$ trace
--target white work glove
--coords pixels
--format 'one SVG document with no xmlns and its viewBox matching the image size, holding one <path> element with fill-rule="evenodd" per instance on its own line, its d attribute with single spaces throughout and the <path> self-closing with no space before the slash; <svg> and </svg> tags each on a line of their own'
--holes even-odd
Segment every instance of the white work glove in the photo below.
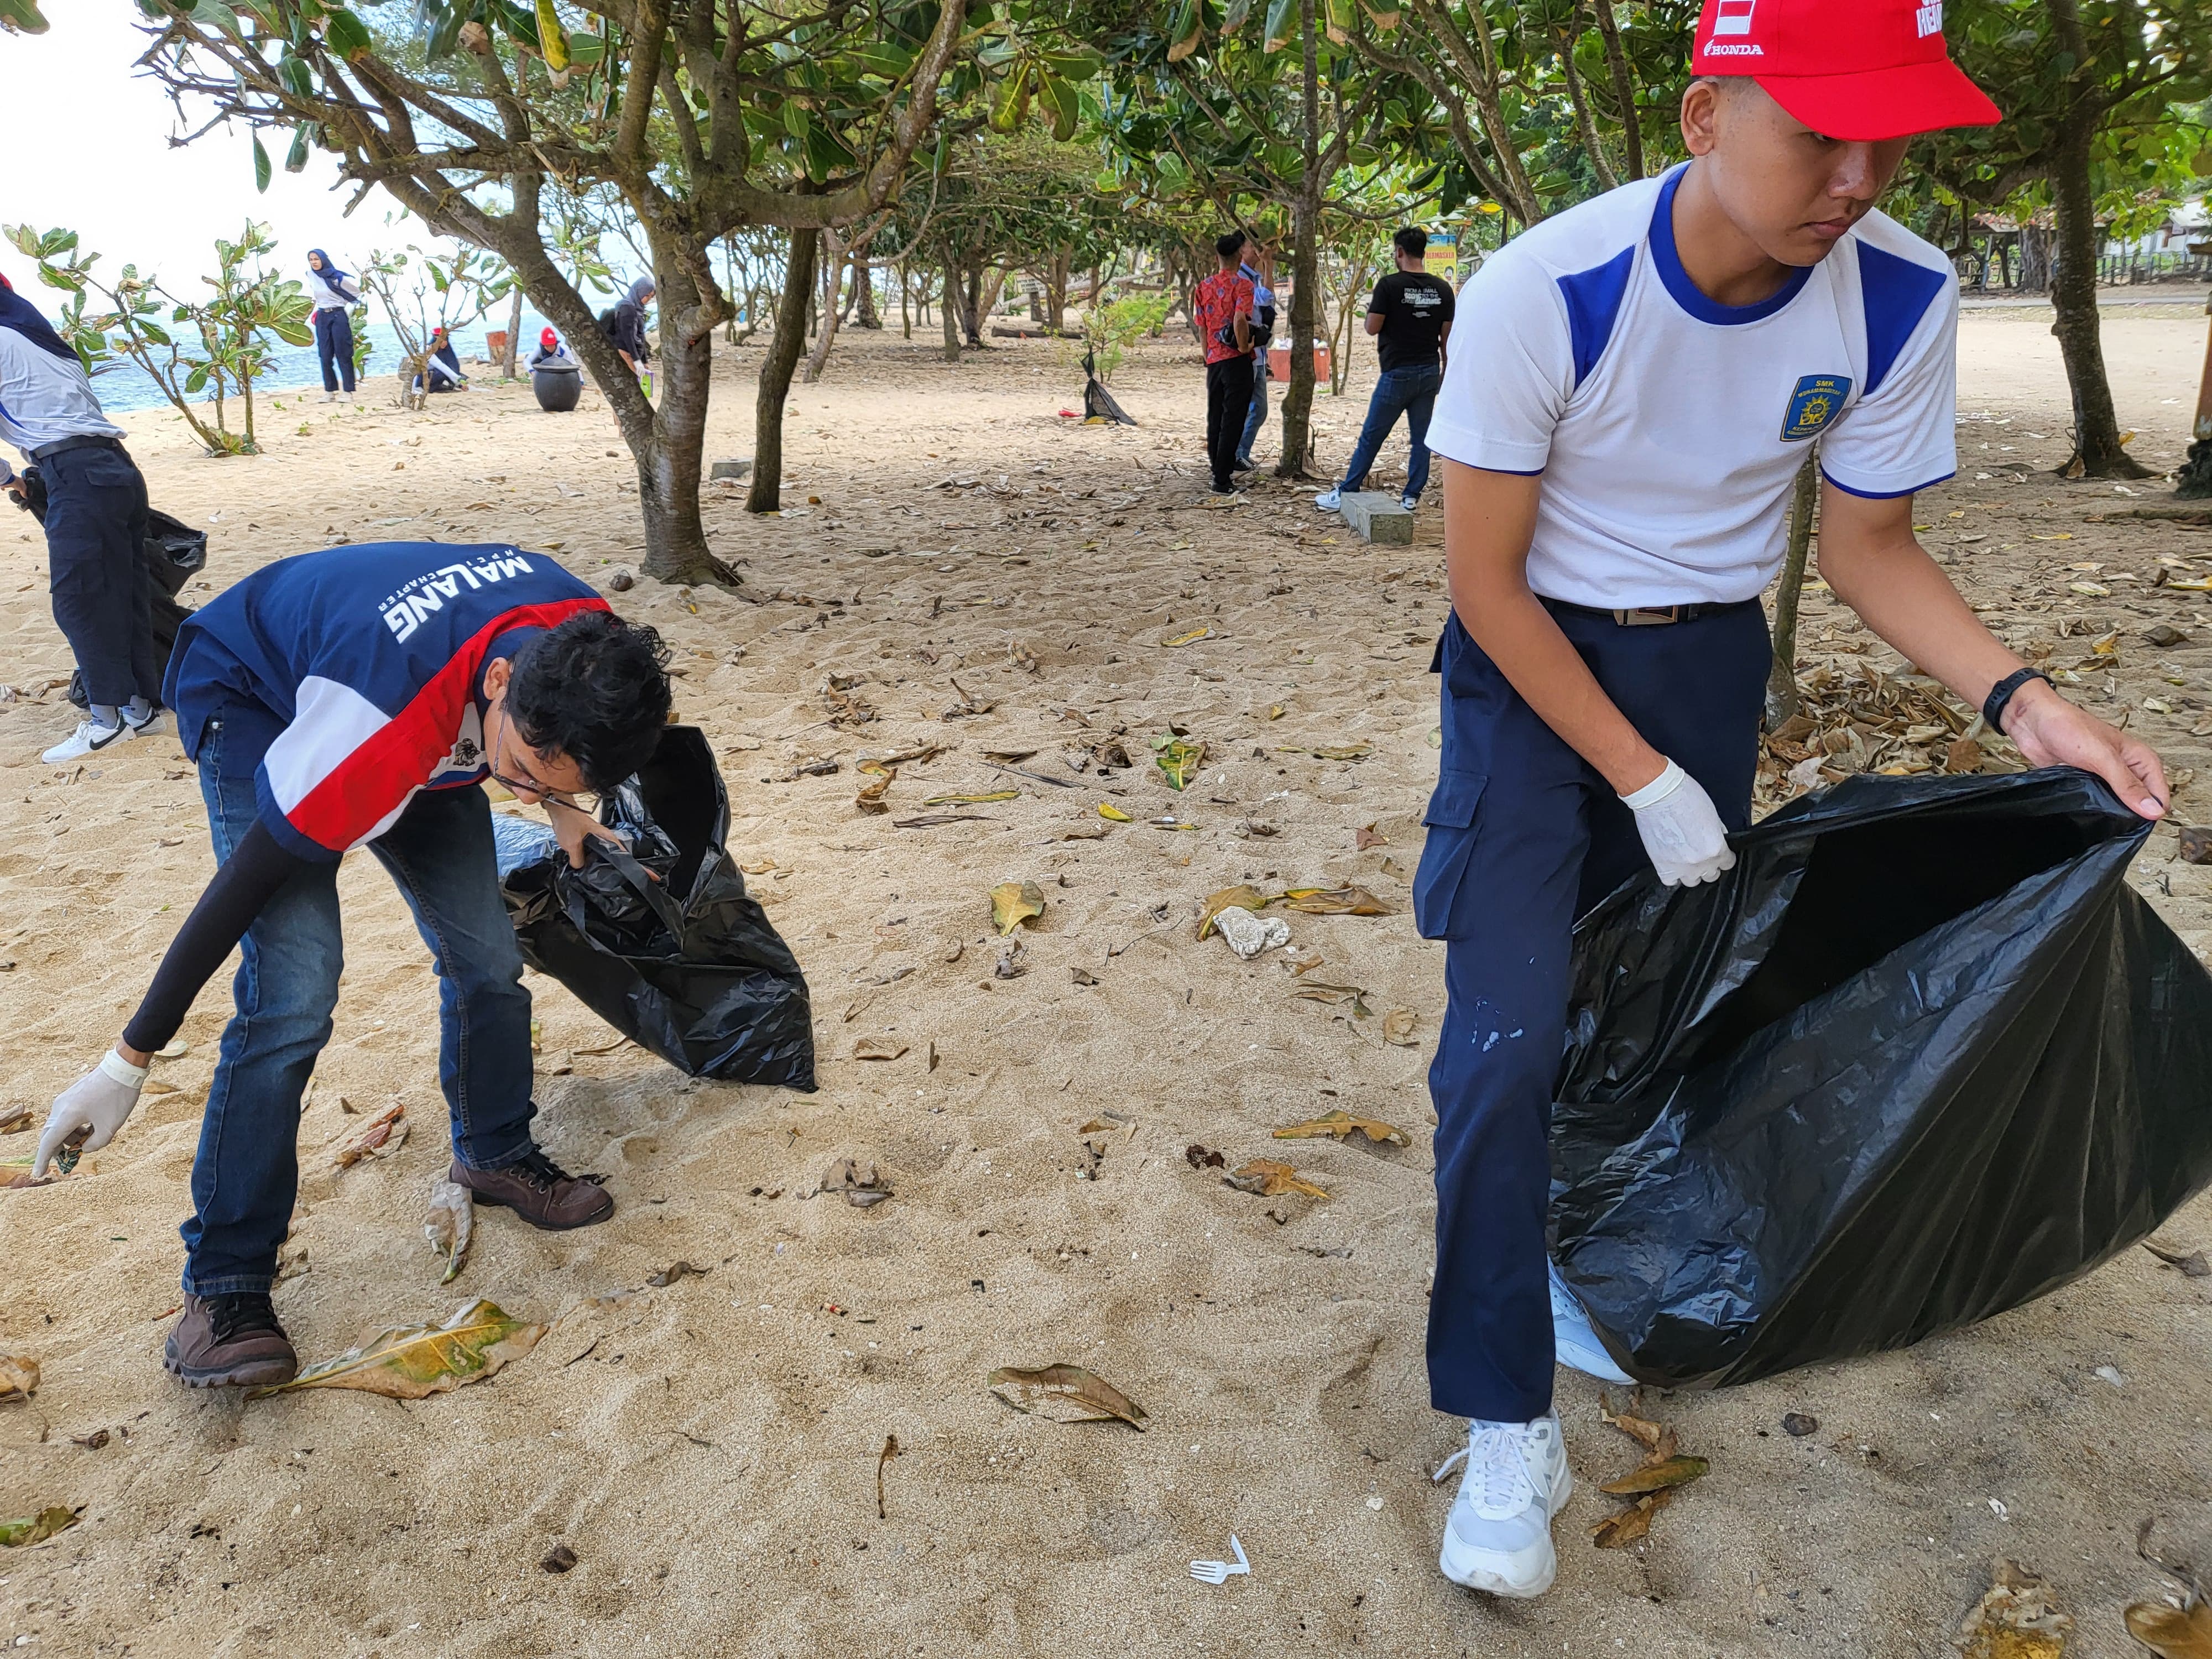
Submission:
<svg viewBox="0 0 2212 1659">
<path fill-rule="evenodd" d="M 1662 881 L 1669 886 L 1698 884 L 1715 879 L 1737 861 L 1726 841 L 1726 832 L 1708 793 L 1671 758 L 1660 775 L 1641 789 L 1620 798 L 1632 809 L 1646 851 Z"/>
<path fill-rule="evenodd" d="M 81 1151 L 96 1151 L 109 1144 L 135 1107 L 147 1075 L 147 1068 L 132 1066 L 111 1048 L 96 1066 L 56 1097 L 37 1150 L 33 1170 L 33 1179 L 44 1179 L 51 1161 L 70 1139 L 82 1131 L 89 1131 L 81 1146 Z"/>
</svg>

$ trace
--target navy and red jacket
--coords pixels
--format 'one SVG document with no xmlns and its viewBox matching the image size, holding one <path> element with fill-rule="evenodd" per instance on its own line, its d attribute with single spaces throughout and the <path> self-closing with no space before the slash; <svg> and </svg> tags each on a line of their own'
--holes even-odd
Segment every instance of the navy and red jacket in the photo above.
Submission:
<svg viewBox="0 0 2212 1659">
<path fill-rule="evenodd" d="M 283 726 L 256 770 L 258 817 L 287 853 L 326 862 L 381 834 L 419 789 L 471 786 L 488 776 L 479 697 L 484 666 L 578 612 L 608 609 L 598 592 L 545 556 L 501 544 L 389 543 L 348 546 L 282 559 L 252 573 L 188 618 L 179 629 L 163 690 L 187 757 L 196 758 L 208 723 L 227 703 L 258 705 Z"/>
</svg>

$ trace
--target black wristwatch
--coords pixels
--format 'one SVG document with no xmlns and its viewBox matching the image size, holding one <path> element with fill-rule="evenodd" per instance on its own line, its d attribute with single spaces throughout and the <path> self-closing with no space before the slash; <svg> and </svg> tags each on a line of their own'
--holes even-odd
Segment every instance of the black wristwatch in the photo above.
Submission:
<svg viewBox="0 0 2212 1659">
<path fill-rule="evenodd" d="M 2016 694 L 2030 680 L 2040 680 L 2047 685 L 2052 684 L 2049 676 L 2033 667 L 2023 667 L 2001 679 L 1992 687 L 1981 708 L 1984 725 L 1994 732 L 2002 733 L 2002 716 Z"/>
</svg>

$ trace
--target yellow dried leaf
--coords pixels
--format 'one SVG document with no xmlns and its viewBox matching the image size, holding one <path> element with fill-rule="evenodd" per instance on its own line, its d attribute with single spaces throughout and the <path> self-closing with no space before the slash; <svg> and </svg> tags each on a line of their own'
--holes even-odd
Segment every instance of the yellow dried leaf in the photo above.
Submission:
<svg viewBox="0 0 2212 1659">
<path fill-rule="evenodd" d="M 1967 1614 L 1952 1644 L 1964 1659 L 2060 1659 L 2074 1626 L 2073 1618 L 2057 1607 L 2047 1582 L 2010 1559 L 2000 1558 L 1994 1562 L 1991 1587 Z"/>
<path fill-rule="evenodd" d="M 1267 711 L 1267 718 L 1271 721 L 1280 718 L 1286 711 L 1285 705 L 1276 703 L 1270 705 Z"/>
<path fill-rule="evenodd" d="M 872 782 L 863 785 L 855 794 L 854 805 L 860 811 L 873 814 L 887 813 L 890 809 L 887 791 L 896 778 L 896 769 L 884 768 Z"/>
<path fill-rule="evenodd" d="M 1102 817 L 1115 823 L 1133 823 L 1132 816 L 1109 803 L 1102 803 L 1097 808 L 1098 815 Z"/>
<path fill-rule="evenodd" d="M 1356 1117 L 1339 1109 L 1320 1118 L 1275 1129 L 1272 1136 L 1278 1139 L 1306 1139 L 1330 1137 L 1342 1142 L 1355 1132 L 1364 1134 L 1371 1142 L 1407 1146 L 1410 1143 L 1406 1133 L 1382 1121 Z"/>
<path fill-rule="evenodd" d="M 1615 1413 L 1611 1410 L 1607 1398 L 1601 1393 L 1601 1415 L 1602 1422 L 1617 1428 L 1637 1441 L 1656 1459 L 1674 1455 L 1672 1442 L 1673 1431 L 1654 1421 L 1625 1412 Z"/>
<path fill-rule="evenodd" d="M 1215 919 L 1223 909 L 1238 908 L 1257 914 L 1266 908 L 1267 899 L 1259 890 L 1249 885 L 1240 884 L 1213 893 L 1206 902 L 1197 927 L 1195 937 L 1203 941 L 1213 930 Z"/>
<path fill-rule="evenodd" d="M 1178 634 L 1163 637 L 1159 643 L 1165 647 L 1182 647 L 1214 636 L 1211 625 L 1202 625 L 1198 628 Z"/>
<path fill-rule="evenodd" d="M 1226 1183 L 1241 1190 L 1271 1197 L 1294 1193 L 1325 1199 L 1330 1196 L 1325 1188 L 1298 1176 L 1293 1167 L 1273 1160 L 1258 1159 L 1247 1163 L 1224 1179 Z"/>
<path fill-rule="evenodd" d="M 1415 1046 L 1413 1034 L 1417 1017 L 1412 1010 L 1393 1009 L 1384 1016 L 1382 1030 L 1385 1041 L 1395 1046 L 1409 1047 Z"/>
<path fill-rule="evenodd" d="M 308 1366 L 289 1382 L 252 1391 L 248 1399 L 309 1388 L 348 1388 L 399 1399 L 419 1399 L 492 1376 L 508 1361 L 527 1353 L 548 1328 L 514 1319 L 489 1300 L 480 1299 L 463 1308 L 441 1325 L 423 1324 L 386 1330 L 338 1357 Z"/>
<path fill-rule="evenodd" d="M 939 795 L 925 799 L 922 804 L 926 808 L 950 805 L 990 804 L 1012 800 L 1019 798 L 1019 790 L 1008 789 L 992 793 Z"/>
<path fill-rule="evenodd" d="M 2160 1602 L 2134 1603 L 2125 1610 L 2125 1621 L 2130 1633 L 2164 1659 L 2212 1659 L 2212 1602 L 2199 1599 L 2185 1611 Z"/>
<path fill-rule="evenodd" d="M 1206 750 L 1205 743 L 1171 737 L 1154 739 L 1155 762 L 1171 788 L 1181 792 L 1201 769 Z"/>
<path fill-rule="evenodd" d="M 1632 1506 L 1592 1525 L 1589 1529 L 1595 1547 L 1604 1549 L 1623 1548 L 1648 1536 L 1652 1514 L 1671 1501 L 1672 1491 L 1661 1490 L 1641 1498 Z"/>
<path fill-rule="evenodd" d="M 1040 890 L 1034 882 L 1005 882 L 990 890 L 994 921 L 1001 937 L 1012 933 L 1023 921 L 1041 915 L 1046 903 Z"/>
<path fill-rule="evenodd" d="M 1709 1463 L 1705 1458 L 1679 1454 L 1656 1462 L 1648 1462 L 1623 1477 L 1601 1486 L 1601 1492 L 1613 1496 L 1632 1497 L 1685 1485 L 1709 1473 Z"/>
<path fill-rule="evenodd" d="M 1293 910 L 1313 915 L 1346 915 L 1362 916 L 1382 916 L 1395 914 L 1393 908 L 1363 887 L 1352 886 L 1333 890 L 1307 888 L 1289 890 L 1270 902 L 1283 903 Z"/>
<path fill-rule="evenodd" d="M 1121 1420 L 1141 1431 L 1146 1426 L 1147 1413 L 1125 1394 L 1082 1366 L 1055 1364 L 1035 1369 L 1001 1367 L 991 1372 L 988 1381 L 994 1393 L 1017 1409 L 1064 1422 Z"/>
<path fill-rule="evenodd" d="M 0 1547 L 15 1547 L 32 1545 L 54 1536 L 76 1524 L 79 1518 L 78 1512 L 65 1505 L 52 1505 L 29 1517 L 0 1522 Z"/>
<path fill-rule="evenodd" d="M 27 1400 L 38 1389 L 41 1373 L 38 1361 L 28 1357 L 0 1354 L 0 1402 Z"/>
</svg>

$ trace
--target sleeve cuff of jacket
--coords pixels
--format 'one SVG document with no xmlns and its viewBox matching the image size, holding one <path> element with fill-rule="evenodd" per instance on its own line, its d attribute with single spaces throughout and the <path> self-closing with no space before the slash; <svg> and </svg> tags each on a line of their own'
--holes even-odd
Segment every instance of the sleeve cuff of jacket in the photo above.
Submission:
<svg viewBox="0 0 2212 1659">
<path fill-rule="evenodd" d="M 1522 476 L 1533 476 L 1542 473 L 1548 461 L 1548 443 L 1503 440 L 1481 434 L 1458 424 L 1433 420 L 1426 435 L 1426 447 L 1433 453 L 1470 467 Z"/>
<path fill-rule="evenodd" d="M 283 851 L 301 860 L 316 863 L 334 863 L 343 856 L 343 848 L 331 848 L 298 830 L 281 811 L 269 792 L 265 773 L 256 779 L 257 817 Z"/>
</svg>

